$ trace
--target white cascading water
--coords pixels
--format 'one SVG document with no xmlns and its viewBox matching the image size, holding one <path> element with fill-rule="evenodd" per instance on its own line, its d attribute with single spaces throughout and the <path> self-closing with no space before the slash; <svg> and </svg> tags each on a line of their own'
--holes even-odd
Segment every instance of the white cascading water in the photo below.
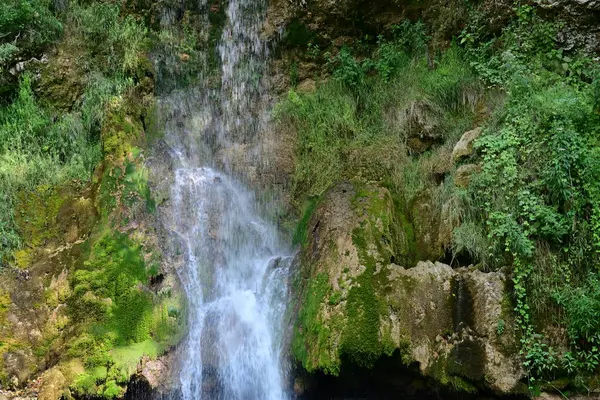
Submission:
<svg viewBox="0 0 600 400">
<path fill-rule="evenodd" d="M 171 191 L 169 227 L 184 253 L 185 265 L 178 270 L 188 298 L 188 333 L 180 351 L 179 385 L 176 396 L 186 400 L 215 399 L 281 400 L 286 398 L 283 353 L 283 321 L 287 300 L 287 282 L 291 259 L 279 239 L 275 226 L 260 216 L 260 206 L 252 193 L 233 177 L 224 172 L 228 170 L 228 160 L 223 158 L 223 150 L 234 143 L 248 143 L 262 122 L 261 104 L 266 104 L 260 78 L 265 70 L 267 47 L 259 34 L 265 5 L 259 0 L 229 0 L 226 22 L 218 49 L 221 60 L 221 88 L 198 87 L 191 91 L 173 93 L 161 100 L 161 107 L 167 114 L 165 140 L 172 158 L 174 181 Z"/>
<path fill-rule="evenodd" d="M 223 174 L 209 168 L 177 168 L 172 203 L 180 210 L 175 221 L 179 234 L 187 251 L 186 266 L 181 275 L 188 296 L 189 332 L 185 345 L 184 358 L 180 378 L 183 399 L 265 399 L 280 400 L 285 398 L 281 364 L 282 320 L 286 302 L 289 259 L 277 256 L 279 247 L 276 230 L 257 215 L 253 196 Z"/>
</svg>

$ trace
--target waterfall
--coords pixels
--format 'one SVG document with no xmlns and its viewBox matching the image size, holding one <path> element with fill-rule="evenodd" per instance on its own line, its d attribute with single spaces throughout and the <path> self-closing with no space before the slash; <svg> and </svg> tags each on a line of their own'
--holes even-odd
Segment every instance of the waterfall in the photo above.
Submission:
<svg viewBox="0 0 600 400">
<path fill-rule="evenodd" d="M 275 228 L 257 216 L 253 196 L 224 174 L 205 167 L 177 169 L 173 191 L 173 204 L 178 209 L 175 222 L 186 251 L 186 264 L 180 275 L 188 296 L 189 308 L 189 332 L 185 343 L 180 378 L 183 399 L 284 399 L 281 359 L 282 320 L 286 302 L 289 259 L 278 256 L 279 247 Z"/>
<path fill-rule="evenodd" d="M 175 397 L 187 400 L 210 399 L 242 399 L 281 400 L 286 398 L 283 352 L 283 318 L 287 301 L 287 282 L 291 259 L 274 225 L 261 216 L 261 206 L 251 191 L 244 187 L 243 180 L 231 174 L 230 161 L 225 155 L 229 146 L 252 143 L 263 122 L 266 96 L 261 77 L 265 72 L 268 49 L 260 34 L 265 5 L 261 0 L 228 0 L 227 19 L 217 50 L 221 60 L 220 83 L 216 89 L 205 79 L 193 88 L 170 93 L 160 98 L 159 106 L 165 116 L 165 143 L 169 149 L 172 179 L 167 225 L 182 252 L 183 265 L 177 270 L 187 295 L 188 332 L 179 350 L 179 379 Z"/>
</svg>

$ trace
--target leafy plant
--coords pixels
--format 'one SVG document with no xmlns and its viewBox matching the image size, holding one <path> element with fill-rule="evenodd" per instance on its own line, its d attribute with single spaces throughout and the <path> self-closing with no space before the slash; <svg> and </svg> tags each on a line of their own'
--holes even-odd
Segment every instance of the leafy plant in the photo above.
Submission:
<svg viewBox="0 0 600 400">
<path fill-rule="evenodd" d="M 31 56 L 34 51 L 56 39 L 62 31 L 62 24 L 50 10 L 51 0 L 5 0 L 0 5 L 0 32 L 2 32 L 0 39 L 0 64 L 1 64 L 17 54 L 22 54 Z"/>
</svg>

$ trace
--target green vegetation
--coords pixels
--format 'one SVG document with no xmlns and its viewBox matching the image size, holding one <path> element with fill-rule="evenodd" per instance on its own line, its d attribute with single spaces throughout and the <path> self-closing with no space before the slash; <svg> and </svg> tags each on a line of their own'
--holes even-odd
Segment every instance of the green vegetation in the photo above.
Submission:
<svg viewBox="0 0 600 400">
<path fill-rule="evenodd" d="M 481 156 L 482 170 L 470 188 L 471 204 L 471 223 L 480 225 L 488 235 L 488 268 L 512 265 L 517 318 L 520 330 L 524 363 L 530 374 L 530 385 L 535 390 L 539 379 L 545 380 L 568 374 L 581 383 L 587 375 L 597 372 L 599 356 L 597 342 L 600 332 L 594 323 L 582 322 L 588 318 L 595 322 L 600 312 L 596 299 L 600 296 L 600 288 L 597 284 L 600 261 L 597 220 L 599 200 L 598 181 L 600 166 L 598 161 L 600 122 L 597 106 L 598 69 L 594 69 L 591 59 L 576 54 L 568 55 L 555 48 L 556 26 L 537 17 L 532 7 L 524 6 L 517 9 L 517 18 L 504 32 L 501 46 L 496 45 L 499 39 L 475 38 L 468 49 L 473 58 L 472 63 L 489 84 L 502 86 L 507 93 L 504 105 L 495 112 L 476 147 Z M 561 354 L 554 343 L 541 331 L 549 326 L 567 326 L 567 336 L 561 338 L 571 344 L 571 351 Z"/>
<path fill-rule="evenodd" d="M 72 179 L 88 180 L 91 175 L 92 170 L 100 159 L 100 144 L 89 134 L 85 132 L 81 119 L 74 115 L 64 115 L 57 123 L 53 123 L 49 112 L 38 105 L 32 93 L 30 76 L 25 75 L 22 80 L 18 96 L 14 102 L 0 110 L 0 237 L 0 261 L 7 260 L 12 250 L 22 243 L 15 224 L 14 213 L 18 194 L 24 191 L 33 191 L 40 185 L 57 185 Z"/>
<path fill-rule="evenodd" d="M 583 389 L 598 371 L 600 360 L 600 195 L 600 70 L 588 56 L 559 49 L 556 43 L 557 25 L 538 17 L 533 6 L 516 6 L 514 20 L 496 37 L 481 30 L 476 17 L 445 52 L 432 55 L 425 51 L 427 40 L 423 25 L 406 23 L 396 26 L 387 37 L 380 37 L 375 48 L 360 43 L 340 49 L 334 56 L 311 45 L 307 49 L 313 59 L 321 59 L 332 76 L 308 94 L 291 91 L 276 110 L 281 127 L 297 132 L 297 163 L 293 180 L 297 207 L 318 196 L 338 181 L 378 182 L 389 189 L 400 214 L 408 216 L 408 223 L 396 222 L 407 233 L 420 217 L 413 205 L 427 199 L 439 213 L 443 205 L 454 224 L 450 247 L 454 256 L 478 264 L 482 270 L 506 270 L 514 282 L 513 299 L 522 356 L 531 389 L 535 392 L 541 383 L 568 375 L 571 389 Z M 451 150 L 463 132 L 483 125 L 483 134 L 475 143 L 475 153 L 467 159 L 449 162 Z M 473 174 L 468 185 L 455 186 L 456 168 L 467 163 L 478 164 L 480 171 Z M 373 334 L 358 328 L 348 345 L 373 343 Z M 369 318 L 369 313 L 352 308 L 351 299 L 360 293 L 356 291 L 348 297 L 348 308 L 361 319 Z M 500 320 L 497 329 L 499 335 L 512 328 Z M 370 282 L 364 281 L 357 290 L 369 292 Z M 359 365 L 370 357 L 363 354 L 352 361 Z M 365 292 L 360 304 L 370 302 Z M 364 273 L 372 280 L 373 271 Z"/>
<path fill-rule="evenodd" d="M 60 114 L 34 96 L 32 75 L 27 73 L 22 75 L 18 92 L 13 101 L 0 108 L 0 265 L 9 262 L 12 251 L 21 245 L 22 241 L 14 219 L 17 194 L 34 190 L 40 185 L 57 185 L 75 179 L 84 182 L 89 181 L 91 174 L 102 158 L 102 146 L 107 153 L 114 150 L 110 141 L 100 142 L 100 135 L 105 117 L 107 103 L 133 85 L 132 78 L 141 76 L 147 62 L 144 54 L 148 45 L 148 30 L 131 16 L 121 16 L 118 5 L 107 3 L 74 3 L 66 10 L 62 10 L 61 18 L 68 29 L 66 43 L 85 50 L 81 56 L 88 64 L 90 70 L 85 77 L 76 77 L 82 80 L 83 92 L 75 104 L 71 104 L 73 111 Z M 1 6 L 0 32 L 24 33 L 19 38 L 40 45 L 57 36 L 62 25 L 49 11 L 47 1 L 10 1 Z M 63 96 L 72 96 L 72 93 L 64 93 Z"/>
<path fill-rule="evenodd" d="M 144 259 L 150 259 L 139 244 L 134 243 L 127 235 L 105 231 L 99 233 L 82 268 L 75 271 L 73 278 L 73 293 L 67 301 L 70 319 L 83 329 L 76 338 L 69 342 L 68 357 L 82 359 L 86 372 L 78 376 L 72 387 L 81 395 L 95 395 L 118 390 L 118 395 L 123 393 L 123 385 L 127 383 L 142 356 L 156 357 L 168 346 L 172 344 L 181 328 L 180 321 L 170 310 L 180 307 L 178 300 L 168 295 L 158 296 L 143 288 L 147 281 L 158 270 L 152 265 L 147 265 Z"/>
<path fill-rule="evenodd" d="M 3 35 L 0 39 L 0 67 L 5 65 L 18 56 L 25 58 L 34 56 L 39 49 L 58 38 L 62 30 L 62 24 L 51 10 L 52 0 L 7 0 L 0 5 L 0 31 Z"/>
<path fill-rule="evenodd" d="M 56 318 L 46 324 L 34 349 L 35 360 L 28 361 L 27 367 L 34 374 L 46 365 L 43 360 L 50 355 L 57 368 L 62 371 L 72 394 L 78 397 L 120 398 L 143 356 L 155 358 L 179 340 L 183 322 L 182 299 L 177 295 L 153 286 L 160 271 L 161 255 L 154 239 L 155 232 L 146 224 L 156 209 L 149 186 L 142 148 L 146 142 L 145 128 L 154 124 L 152 67 L 147 56 L 153 36 L 143 17 L 119 3 L 96 1 L 51 2 L 23 0 L 0 5 L 0 66 L 10 65 L 15 57 L 39 57 L 44 47 L 53 44 L 57 49 L 47 61 L 25 64 L 16 93 L 6 96 L 0 106 L 0 271 L 7 266 L 22 269 L 24 274 L 37 273 L 36 264 L 44 264 L 43 291 L 35 290 L 32 308 L 53 310 Z M 0 352 L 4 353 L 31 343 L 14 339 L 10 328 L 0 332 Z M 0 320 L 5 320 L 15 287 L 9 285 L 7 293 L 0 292 Z M 0 362 L 1 385 L 9 385 L 4 363 Z M 128 225 L 136 225 L 135 232 Z"/>
<path fill-rule="evenodd" d="M 339 374 L 339 364 L 338 355 L 334 353 L 335 349 L 329 349 L 330 329 L 323 323 L 322 318 L 319 314 L 322 306 L 330 291 L 329 276 L 325 273 L 320 273 L 314 278 L 310 279 L 307 287 L 305 300 L 300 309 L 298 327 L 292 345 L 292 351 L 296 359 L 300 361 L 305 369 L 310 372 L 320 369 L 330 374 L 335 375 Z M 306 345 L 311 342 L 310 346 Z"/>
<path fill-rule="evenodd" d="M 293 179 L 295 199 L 301 204 L 309 197 L 319 196 L 335 182 L 345 179 L 358 179 L 366 181 L 380 181 L 402 197 L 401 203 L 406 209 L 427 180 L 418 172 L 432 165 L 410 155 L 418 151 L 411 149 L 411 143 L 424 133 L 432 143 L 451 142 L 471 126 L 478 97 L 476 77 L 461 59 L 462 50 L 454 46 L 440 57 L 435 70 L 431 71 L 421 45 L 424 38 L 407 40 L 406 36 L 416 36 L 420 29 L 406 23 L 395 28 L 394 39 L 380 38 L 379 45 L 371 58 L 364 58 L 359 62 L 352 56 L 351 49 L 344 48 L 327 62 L 335 78 L 321 84 L 315 92 L 303 94 L 290 91 L 287 99 L 277 106 L 276 115 L 283 127 L 294 130 L 298 135 L 297 162 Z M 405 192 L 406 187 L 416 187 Z"/>
</svg>

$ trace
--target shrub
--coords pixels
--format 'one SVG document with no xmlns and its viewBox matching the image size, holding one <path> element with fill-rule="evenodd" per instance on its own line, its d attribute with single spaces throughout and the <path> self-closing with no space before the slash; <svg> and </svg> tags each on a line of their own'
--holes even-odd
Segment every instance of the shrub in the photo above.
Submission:
<svg viewBox="0 0 600 400">
<path fill-rule="evenodd" d="M 5 0 L 0 5 L 0 31 L 3 35 L 0 39 L 0 65 L 19 53 L 25 56 L 32 56 L 39 48 L 56 39 L 62 31 L 62 25 L 58 19 L 54 16 L 50 10 L 50 0 Z"/>
</svg>

